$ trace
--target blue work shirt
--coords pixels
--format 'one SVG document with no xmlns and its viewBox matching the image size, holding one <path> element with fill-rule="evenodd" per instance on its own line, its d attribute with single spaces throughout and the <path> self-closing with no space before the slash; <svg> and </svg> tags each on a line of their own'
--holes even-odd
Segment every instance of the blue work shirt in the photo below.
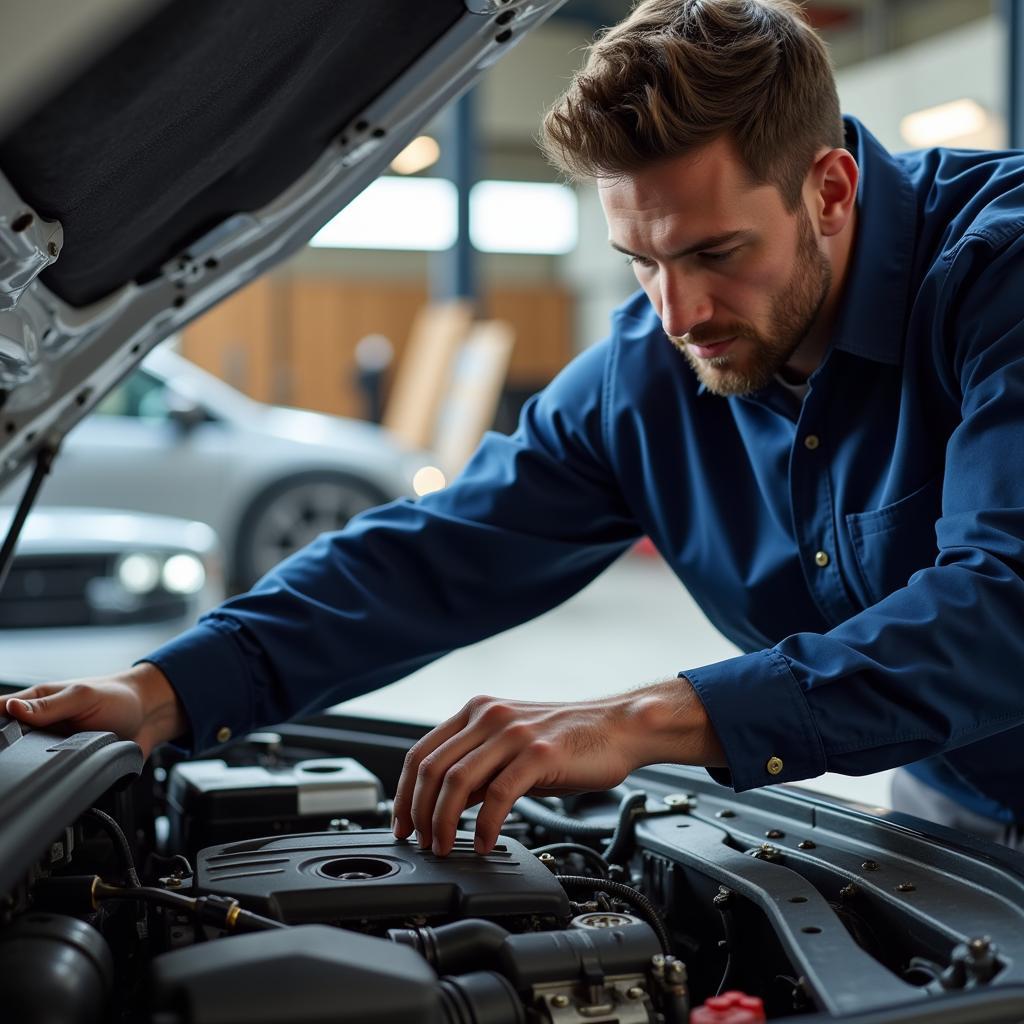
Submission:
<svg viewBox="0 0 1024 1024">
<path fill-rule="evenodd" d="M 802 402 L 775 382 L 750 396 L 722 398 L 707 392 L 667 339 L 647 298 L 638 293 L 614 313 L 611 338 L 585 351 L 526 406 L 514 436 L 488 435 L 458 480 L 440 493 L 371 510 L 287 560 L 246 595 L 232 600 L 149 658 L 168 675 L 190 718 L 195 747 L 383 686 L 448 652 L 536 616 L 576 593 L 646 533 L 719 631 L 748 653 L 714 664 L 665 666 L 693 682 L 724 748 L 729 768 L 715 775 L 740 790 L 832 771 L 856 775 L 913 762 L 912 772 L 981 814 L 1024 821 L 1024 201 L 1024 154 L 933 150 L 892 156 L 852 118 L 847 141 L 861 168 L 857 234 L 848 281 L 830 347 Z"/>
</svg>

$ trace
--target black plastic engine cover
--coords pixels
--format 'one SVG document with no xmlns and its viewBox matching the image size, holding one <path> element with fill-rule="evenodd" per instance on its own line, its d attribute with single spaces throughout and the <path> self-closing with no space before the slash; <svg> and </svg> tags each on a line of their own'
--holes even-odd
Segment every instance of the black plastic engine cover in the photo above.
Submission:
<svg viewBox="0 0 1024 1024">
<path fill-rule="evenodd" d="M 431 921 L 477 917 L 499 920 L 537 915 L 565 923 L 571 917 L 567 896 L 553 875 L 522 844 L 503 836 L 489 855 L 475 854 L 471 833 L 458 833 L 453 851 L 443 859 L 409 841 L 397 841 L 389 830 L 377 829 L 348 833 L 318 833 L 250 840 L 199 851 L 195 885 L 200 894 L 216 894 L 236 898 L 243 907 L 291 924 L 406 921 L 417 916 Z"/>
</svg>

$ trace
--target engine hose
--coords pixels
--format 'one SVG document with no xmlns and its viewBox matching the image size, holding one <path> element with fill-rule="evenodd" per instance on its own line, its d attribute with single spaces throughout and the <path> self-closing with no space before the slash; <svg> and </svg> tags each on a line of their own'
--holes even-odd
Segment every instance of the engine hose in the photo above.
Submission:
<svg viewBox="0 0 1024 1024">
<path fill-rule="evenodd" d="M 108 900 L 135 900 L 167 906 L 197 915 L 201 919 L 217 927 L 239 932 L 276 930 L 290 927 L 284 923 L 243 909 L 233 899 L 216 896 L 207 896 L 196 898 L 150 886 L 132 887 L 120 887 L 107 885 L 94 876 L 82 876 L 82 881 L 90 881 L 92 897 L 96 903 Z"/>
<path fill-rule="evenodd" d="M 672 955 L 670 940 L 665 926 L 653 904 L 639 891 L 625 884 L 605 879 L 596 879 L 584 876 L 555 875 L 568 894 L 584 893 L 590 895 L 602 891 L 619 898 L 630 904 L 654 931 L 666 955 Z"/>
<path fill-rule="evenodd" d="M 634 842 L 636 817 L 646 808 L 647 794 L 641 790 L 626 793 L 620 801 L 617 824 L 611 839 L 604 852 L 604 857 L 609 863 L 623 865 L 627 859 Z"/>
<path fill-rule="evenodd" d="M 481 919 L 468 919 L 432 928 L 427 926 L 411 929 L 392 929 L 387 932 L 388 939 L 398 944 L 410 946 L 423 956 L 440 975 L 458 974 L 481 962 L 488 963 L 495 958 L 509 936 L 509 932 L 495 923 Z"/>
<path fill-rule="evenodd" d="M 442 1006 L 447 1024 L 526 1024 L 526 1014 L 522 1000 L 508 980 L 494 971 L 481 971 L 463 975 L 442 978 L 439 983 Z"/>
<path fill-rule="evenodd" d="M 515 802 L 514 809 L 530 824 L 540 827 L 553 834 L 578 838 L 595 838 L 606 839 L 614 835 L 615 828 L 606 825 L 583 821 L 555 812 L 539 801 L 529 797 L 523 797 Z"/>
<path fill-rule="evenodd" d="M 107 834 L 114 846 L 119 852 L 128 882 L 131 886 L 141 887 L 141 882 L 135 866 L 133 855 L 125 834 L 115 819 L 96 807 L 91 807 L 85 813 L 93 818 Z"/>
</svg>

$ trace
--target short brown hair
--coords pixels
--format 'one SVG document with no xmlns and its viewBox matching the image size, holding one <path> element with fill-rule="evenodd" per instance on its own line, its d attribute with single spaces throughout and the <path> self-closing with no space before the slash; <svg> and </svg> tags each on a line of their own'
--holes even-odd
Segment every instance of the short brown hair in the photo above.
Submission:
<svg viewBox="0 0 1024 1024">
<path fill-rule="evenodd" d="M 789 0 L 641 0 L 626 19 L 600 36 L 590 48 L 586 63 L 545 118 L 541 144 L 550 161 L 574 179 L 615 176 L 692 151 L 721 136 L 730 136 L 754 181 L 775 183 L 789 209 L 795 210 L 806 174 L 819 147 L 841 148 L 844 136 L 834 77 L 824 43 L 804 19 L 800 8 Z"/>
</svg>

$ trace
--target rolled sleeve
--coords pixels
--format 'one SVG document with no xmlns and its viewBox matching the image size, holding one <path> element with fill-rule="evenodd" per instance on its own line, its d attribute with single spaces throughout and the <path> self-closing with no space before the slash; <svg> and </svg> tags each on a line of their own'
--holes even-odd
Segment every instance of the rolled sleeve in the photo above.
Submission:
<svg viewBox="0 0 1024 1024">
<path fill-rule="evenodd" d="M 814 778 L 826 771 L 825 751 L 802 690 L 784 657 L 777 650 L 764 650 L 682 672 L 680 676 L 689 680 L 703 704 L 726 755 L 729 771 L 711 770 L 712 778 L 740 792 L 767 784 Z"/>
</svg>

